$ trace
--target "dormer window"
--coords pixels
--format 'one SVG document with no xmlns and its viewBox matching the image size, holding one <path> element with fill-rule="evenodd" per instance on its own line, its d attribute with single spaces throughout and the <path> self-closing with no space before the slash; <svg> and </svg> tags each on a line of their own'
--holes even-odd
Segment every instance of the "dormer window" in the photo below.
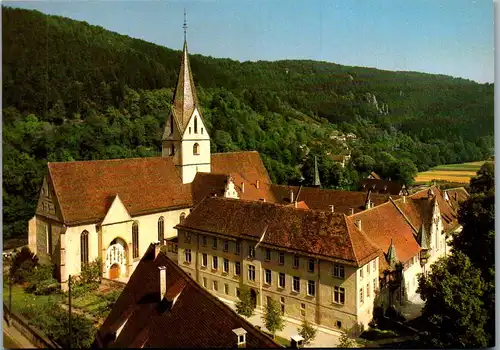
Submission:
<svg viewBox="0 0 500 350">
<path fill-rule="evenodd" d="M 197 118 L 195 115 L 194 124 L 194 133 L 196 134 L 198 133 L 197 122 Z"/>
<path fill-rule="evenodd" d="M 193 146 L 193 155 L 199 155 L 200 153 L 200 148 L 198 143 L 195 143 Z"/>
</svg>

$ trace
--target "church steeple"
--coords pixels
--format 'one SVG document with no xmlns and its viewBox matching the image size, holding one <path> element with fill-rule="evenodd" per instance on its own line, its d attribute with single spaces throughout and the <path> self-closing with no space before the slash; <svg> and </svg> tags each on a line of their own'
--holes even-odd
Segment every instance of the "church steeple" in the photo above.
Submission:
<svg viewBox="0 0 500 350">
<path fill-rule="evenodd" d="M 314 165 L 314 181 L 313 186 L 316 187 L 321 187 L 320 179 L 319 174 L 317 163 L 317 158 L 315 155 L 314 160 L 315 164 Z"/>
<path fill-rule="evenodd" d="M 162 140 L 162 157 L 172 156 L 175 164 L 180 171 L 183 183 L 191 183 L 197 172 L 210 172 L 210 139 L 206 129 L 199 109 L 196 91 L 190 65 L 186 37 L 186 30 L 187 26 L 184 18 L 184 43 L 179 74 L 173 98 L 171 112 L 170 116 L 166 124 Z"/>
</svg>

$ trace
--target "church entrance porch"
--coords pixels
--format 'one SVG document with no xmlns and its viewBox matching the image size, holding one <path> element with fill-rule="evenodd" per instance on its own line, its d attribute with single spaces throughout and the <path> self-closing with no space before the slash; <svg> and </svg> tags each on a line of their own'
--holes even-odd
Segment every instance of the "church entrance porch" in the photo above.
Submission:
<svg viewBox="0 0 500 350">
<path fill-rule="evenodd" d="M 121 238 L 117 238 L 112 241 L 110 245 L 106 251 L 105 262 L 105 266 L 104 277 L 111 279 L 118 279 L 126 276 L 127 268 L 126 266 L 127 262 L 127 251 L 125 242 Z"/>
</svg>

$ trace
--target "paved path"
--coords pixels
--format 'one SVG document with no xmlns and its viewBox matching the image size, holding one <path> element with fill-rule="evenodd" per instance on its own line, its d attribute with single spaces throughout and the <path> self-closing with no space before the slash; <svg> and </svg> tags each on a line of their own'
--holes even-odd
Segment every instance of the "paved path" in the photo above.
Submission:
<svg viewBox="0 0 500 350">
<path fill-rule="evenodd" d="M 7 325 L 6 321 L 3 319 L 3 347 L 11 349 L 32 349 L 37 348 L 26 338 L 15 328 Z"/>
<path fill-rule="evenodd" d="M 317 335 L 314 341 L 306 347 L 337 347 L 342 333 L 330 330 L 321 327 L 317 327 L 318 329 Z M 300 327 L 300 322 L 296 320 L 285 317 L 285 328 L 281 331 L 277 332 L 277 335 L 284 338 L 290 340 L 291 337 L 298 334 L 297 328 Z M 251 317 L 246 319 L 255 326 L 259 326 L 265 329 L 262 319 L 262 313 L 256 309 L 255 314 Z M 226 304 L 234 310 L 236 309 L 235 304 L 226 302 Z"/>
</svg>

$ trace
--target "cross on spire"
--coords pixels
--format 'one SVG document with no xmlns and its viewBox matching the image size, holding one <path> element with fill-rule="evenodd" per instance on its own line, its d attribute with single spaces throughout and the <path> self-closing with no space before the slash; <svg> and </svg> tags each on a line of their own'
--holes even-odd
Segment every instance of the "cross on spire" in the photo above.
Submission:
<svg viewBox="0 0 500 350">
<path fill-rule="evenodd" d="M 183 25 L 184 33 L 184 39 L 186 42 L 186 31 L 188 27 L 187 25 L 186 16 L 186 11 L 184 8 L 184 21 Z"/>
</svg>

